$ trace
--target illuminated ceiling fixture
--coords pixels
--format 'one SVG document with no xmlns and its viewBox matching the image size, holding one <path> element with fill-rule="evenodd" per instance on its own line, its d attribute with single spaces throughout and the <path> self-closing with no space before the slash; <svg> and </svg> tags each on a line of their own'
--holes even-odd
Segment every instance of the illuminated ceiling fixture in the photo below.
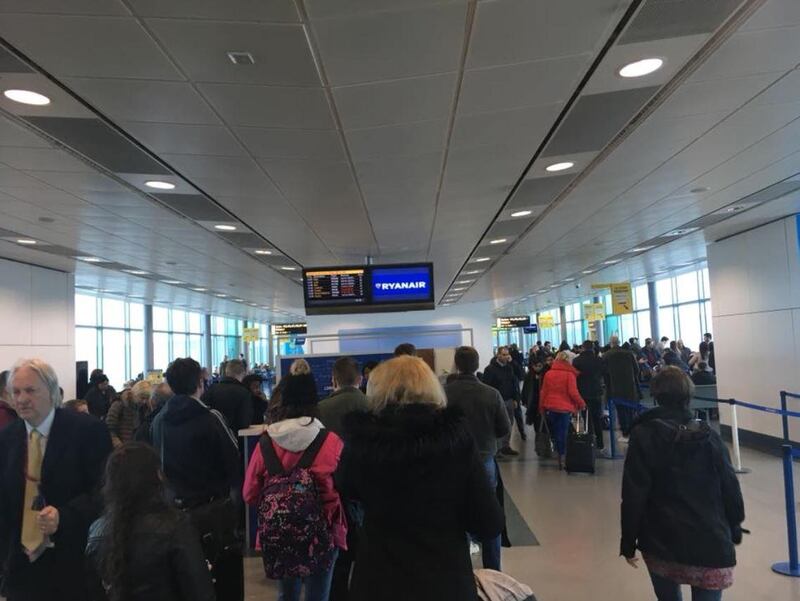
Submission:
<svg viewBox="0 0 800 601">
<path fill-rule="evenodd" d="M 169 182 L 156 180 L 152 180 L 150 181 L 146 181 L 145 184 L 146 186 L 154 189 L 163 190 L 171 190 L 175 188 L 175 184 Z"/>
<path fill-rule="evenodd" d="M 574 278 L 566 278 L 562 281 L 566 283 L 572 282 L 576 279 Z"/>
<path fill-rule="evenodd" d="M 80 257 L 76 257 L 76 259 L 89 263 L 102 263 L 107 261 L 97 257 L 87 256 L 78 256 Z"/>
<path fill-rule="evenodd" d="M 619 259 L 612 259 L 604 262 L 605 265 L 613 265 L 618 263 L 622 261 Z"/>
<path fill-rule="evenodd" d="M 549 172 L 557 172 L 572 168 L 576 164 L 573 162 L 568 161 L 562 162 L 551 164 L 544 169 Z"/>
<path fill-rule="evenodd" d="M 626 252 L 632 253 L 636 253 L 645 252 L 651 250 L 656 247 L 652 246 L 645 246 L 641 247 L 637 247 L 632 249 Z"/>
<path fill-rule="evenodd" d="M 227 296 L 226 294 L 218 293 L 214 295 L 219 298 L 226 298 Z"/>
<path fill-rule="evenodd" d="M 214 228 L 221 231 L 236 231 L 236 226 L 224 224 L 216 224 L 218 225 L 214 225 Z"/>
<path fill-rule="evenodd" d="M 297 268 L 293 266 L 283 266 L 282 265 L 281 270 L 288 271 L 293 271 L 297 270 Z"/>
<path fill-rule="evenodd" d="M 594 273 L 594 270 L 589 269 L 587 270 L 583 270 L 582 273 L 588 275 Z"/>
<path fill-rule="evenodd" d="M 134 269 L 128 270 L 127 269 L 122 271 L 134 275 L 146 275 L 149 273 L 148 272 L 141 270 L 132 270 Z"/>
<path fill-rule="evenodd" d="M 507 242 L 507 239 L 505 238 L 499 238 L 490 241 L 490 244 L 501 244 Z"/>
<path fill-rule="evenodd" d="M 36 245 L 38 241 L 31 239 L 18 239 L 15 241 L 19 244 L 24 245 Z"/>
<path fill-rule="evenodd" d="M 178 285 L 183 284 L 183 282 L 178 280 L 172 280 L 166 279 L 168 280 L 161 280 L 162 283 L 173 285 Z"/>
<path fill-rule="evenodd" d="M 483 270 L 470 270 L 472 271 L 467 271 L 463 272 L 463 275 L 475 275 L 481 273 L 482 273 Z"/>
<path fill-rule="evenodd" d="M 663 237 L 676 237 L 685 235 L 693 232 L 698 230 L 700 228 L 694 227 L 690 228 L 686 228 L 676 229 L 669 232 L 663 235 Z"/>
<path fill-rule="evenodd" d="M 195 288 L 191 288 L 192 291 L 199 292 L 206 292 L 208 288 L 196 287 Z"/>
<path fill-rule="evenodd" d="M 521 210 L 523 211 L 518 211 L 511 214 L 511 217 L 517 218 L 520 217 L 524 217 L 528 216 L 532 214 L 532 210 Z"/>
<path fill-rule="evenodd" d="M 3 92 L 4 96 L 12 101 L 24 104 L 36 106 L 44 106 L 49 105 L 51 101 L 48 97 L 33 91 L 17 89 L 8 89 Z"/>
<path fill-rule="evenodd" d="M 474 262 L 486 262 L 491 260 L 491 258 L 489 257 L 480 257 L 475 259 L 474 258 Z"/>
<path fill-rule="evenodd" d="M 469 284 L 474 282 L 474 280 L 460 280 L 462 281 L 457 281 L 454 283 L 459 284 Z"/>
<path fill-rule="evenodd" d="M 272 251 L 271 250 L 263 249 L 259 249 L 254 251 L 256 255 L 271 255 L 272 253 Z"/>
<path fill-rule="evenodd" d="M 628 64 L 619 69 L 618 73 L 621 77 L 628 78 L 635 78 L 648 75 L 658 70 L 663 66 L 664 62 L 661 58 L 646 58 Z"/>
<path fill-rule="evenodd" d="M 233 298 L 234 302 L 243 302 L 243 299 L 239 298 L 235 298 L 234 300 Z"/>
</svg>

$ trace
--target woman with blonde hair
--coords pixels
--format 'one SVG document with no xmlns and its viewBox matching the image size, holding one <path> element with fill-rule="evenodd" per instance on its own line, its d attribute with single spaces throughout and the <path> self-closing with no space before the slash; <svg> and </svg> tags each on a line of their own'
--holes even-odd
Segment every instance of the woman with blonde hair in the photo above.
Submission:
<svg viewBox="0 0 800 601">
<path fill-rule="evenodd" d="M 309 363 L 304 359 L 296 359 L 291 365 L 289 371 L 291 375 L 310 374 L 311 370 Z"/>
<path fill-rule="evenodd" d="M 112 404 L 106 418 L 106 424 L 111 435 L 113 444 L 117 448 L 132 440 L 143 418 L 152 390 L 152 385 L 148 382 L 143 380 L 138 382 L 131 388 L 123 391 L 119 400 Z"/>
<path fill-rule="evenodd" d="M 446 407 L 446 397 L 437 377 L 422 359 L 411 356 L 400 356 L 380 364 L 371 372 L 367 389 L 369 412 L 352 413 L 344 419 L 345 445 L 340 465 L 340 483 L 343 496 L 360 502 L 364 512 L 364 523 L 358 546 L 349 599 L 353 601 L 380 599 L 384 601 L 458 601 L 477 598 L 466 532 L 482 540 L 497 536 L 503 527 L 503 515 L 463 416 L 457 409 Z"/>
<path fill-rule="evenodd" d="M 586 403 L 578 391 L 577 382 L 578 371 L 572 366 L 568 355 L 563 351 L 558 353 L 550 369 L 544 376 L 540 393 L 539 411 L 545 415 L 558 455 L 559 469 L 563 468 L 564 457 L 566 452 L 566 438 L 572 414 L 586 408 Z"/>
</svg>

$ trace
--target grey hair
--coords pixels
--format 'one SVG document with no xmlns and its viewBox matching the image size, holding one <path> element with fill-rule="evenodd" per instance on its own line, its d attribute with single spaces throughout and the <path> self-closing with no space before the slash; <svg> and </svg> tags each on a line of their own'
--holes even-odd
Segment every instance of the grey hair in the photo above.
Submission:
<svg viewBox="0 0 800 601">
<path fill-rule="evenodd" d="M 60 407 L 62 401 L 62 397 L 57 376 L 53 367 L 41 359 L 35 358 L 30 359 L 22 359 L 17 362 L 11 370 L 8 382 L 8 388 L 12 389 L 15 376 L 20 369 L 27 368 L 35 372 L 47 389 L 51 400 L 54 407 Z"/>
</svg>

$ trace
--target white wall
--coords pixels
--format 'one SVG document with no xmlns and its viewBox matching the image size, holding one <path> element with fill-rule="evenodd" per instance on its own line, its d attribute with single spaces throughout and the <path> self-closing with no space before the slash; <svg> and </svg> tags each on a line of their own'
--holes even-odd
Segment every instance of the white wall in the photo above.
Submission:
<svg viewBox="0 0 800 601">
<path fill-rule="evenodd" d="M 392 313 L 332 315 L 324 316 L 309 316 L 307 320 L 309 341 L 320 335 L 337 335 L 340 330 L 403 327 L 424 329 L 425 327 L 458 324 L 463 328 L 472 328 L 472 345 L 479 351 L 482 367 L 489 362 L 492 355 L 493 338 L 491 333 L 493 305 L 489 302 L 481 302 L 437 308 L 431 311 L 419 311 Z M 338 344 L 335 340 L 329 343 L 322 343 L 314 340 L 314 353 L 339 353 Z M 462 334 L 462 344 L 471 344 L 466 334 Z M 390 353 L 392 348 L 381 349 Z M 308 341 L 305 349 L 309 348 Z"/>
<path fill-rule="evenodd" d="M 708 246 L 708 261 L 711 289 L 713 325 L 719 398 L 734 398 L 759 404 L 779 407 L 779 390 L 800 393 L 800 372 L 798 368 L 800 356 L 800 256 L 796 217 L 789 217 Z M 773 436 L 782 436 L 780 416 L 740 408 L 737 412 L 740 428 Z M 790 418 L 790 434 L 794 440 L 800 440 L 800 420 Z M 729 423 L 729 407 L 721 410 L 722 423 Z M 800 400 L 788 402 L 791 409 L 800 410 Z"/>
<path fill-rule="evenodd" d="M 73 398 L 75 393 L 74 332 L 74 280 L 71 274 L 0 259 L 0 370 L 8 369 L 20 358 L 42 358 L 53 366 L 56 371 L 66 398 Z"/>
</svg>

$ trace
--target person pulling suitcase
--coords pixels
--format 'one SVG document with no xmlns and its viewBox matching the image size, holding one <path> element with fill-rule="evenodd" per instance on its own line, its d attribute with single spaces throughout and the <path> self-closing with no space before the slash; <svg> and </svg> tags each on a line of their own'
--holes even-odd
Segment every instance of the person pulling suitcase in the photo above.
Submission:
<svg viewBox="0 0 800 601">
<path fill-rule="evenodd" d="M 566 455 L 566 464 L 565 468 L 568 473 L 595 473 L 595 438 L 589 427 L 589 419 L 588 410 L 578 413 L 576 426 L 574 430 L 569 432 L 567 440 Z M 581 416 L 583 416 L 583 428 L 581 428 Z"/>
</svg>

